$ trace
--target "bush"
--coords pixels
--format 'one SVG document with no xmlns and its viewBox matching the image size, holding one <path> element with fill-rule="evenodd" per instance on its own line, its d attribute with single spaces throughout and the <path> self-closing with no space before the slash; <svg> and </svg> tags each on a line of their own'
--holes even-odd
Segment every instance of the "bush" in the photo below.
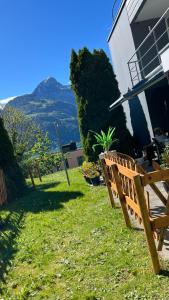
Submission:
<svg viewBox="0 0 169 300">
<path fill-rule="evenodd" d="M 161 156 L 162 167 L 167 168 L 169 168 L 169 145 L 166 145 L 163 152 Z"/>
<path fill-rule="evenodd" d="M 50 174 L 61 169 L 62 160 L 61 155 L 60 153 L 54 153 L 56 154 L 51 153 L 47 153 L 37 158 L 28 158 L 21 162 L 21 164 L 20 164 L 23 171 L 24 176 L 28 178 L 29 176 L 29 171 L 30 169 L 33 176 L 34 177 L 38 177 L 38 169 L 39 171 L 41 176 Z"/>
<path fill-rule="evenodd" d="M 20 168 L 17 163 L 15 158 L 13 148 L 9 138 L 7 132 L 4 127 L 2 119 L 0 117 L 0 167 L 4 172 L 7 189 L 8 199 L 13 199 L 22 194 L 22 192 L 25 186 L 25 181 L 22 173 Z"/>
<path fill-rule="evenodd" d="M 84 161 L 81 168 L 82 172 L 83 175 L 88 178 L 94 178 L 99 176 L 100 175 L 98 166 L 95 163 Z"/>
</svg>

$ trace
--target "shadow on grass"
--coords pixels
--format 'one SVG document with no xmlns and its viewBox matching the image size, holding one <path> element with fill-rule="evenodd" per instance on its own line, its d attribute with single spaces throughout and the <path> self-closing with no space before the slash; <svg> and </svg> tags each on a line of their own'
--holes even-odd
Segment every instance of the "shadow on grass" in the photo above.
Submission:
<svg viewBox="0 0 169 300">
<path fill-rule="evenodd" d="M 62 191 L 58 191 L 57 186 L 61 183 L 59 182 L 54 182 L 50 183 L 47 183 L 38 185 L 35 190 L 31 187 L 29 187 L 24 197 L 21 198 L 16 201 L 18 202 L 13 203 L 9 206 L 7 206 L 7 210 L 13 211 L 17 212 L 21 210 L 25 212 L 30 212 L 35 213 L 49 211 L 60 209 L 64 207 L 64 203 L 65 203 L 71 200 L 74 200 L 83 196 L 84 195 L 82 192 L 78 191 L 68 191 L 70 190 Z"/>
<path fill-rule="evenodd" d="M 16 240 L 20 233 L 24 224 L 26 213 L 30 212 L 34 213 L 51 211 L 60 209 L 64 208 L 64 203 L 81 197 L 84 195 L 79 191 L 67 191 L 51 190 L 47 190 L 57 187 L 60 183 L 58 182 L 54 182 L 47 184 L 41 184 L 34 190 L 29 186 L 27 190 L 25 196 L 12 203 L 9 204 L 2 208 L 5 214 L 5 218 L 1 219 L 0 232 L 0 280 L 5 281 L 6 276 L 12 264 L 12 259 L 17 251 L 18 247 Z"/>
<path fill-rule="evenodd" d="M 167 277 L 169 277 L 169 271 L 167 270 L 161 270 L 159 275 Z"/>
<path fill-rule="evenodd" d="M 7 216 L 5 220 L 3 220 L 2 227 L 3 228 L 0 233 L 0 280 L 4 282 L 7 274 L 9 270 L 12 265 L 12 259 L 17 251 L 17 248 L 16 239 L 19 235 L 23 225 L 24 221 L 24 211 L 19 211 L 21 212 L 10 212 L 8 216 Z"/>
</svg>

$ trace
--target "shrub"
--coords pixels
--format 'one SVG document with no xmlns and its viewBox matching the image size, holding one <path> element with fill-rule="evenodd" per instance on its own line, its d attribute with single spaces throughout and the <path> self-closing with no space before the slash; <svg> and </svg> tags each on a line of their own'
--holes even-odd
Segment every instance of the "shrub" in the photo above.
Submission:
<svg viewBox="0 0 169 300">
<path fill-rule="evenodd" d="M 20 195 L 21 195 L 22 192 L 25 186 L 25 181 L 22 173 L 20 168 L 17 163 L 15 158 L 13 148 L 9 138 L 7 132 L 4 127 L 2 119 L 0 117 L 0 167 L 3 169 L 5 177 L 7 188 L 8 199 L 13 199 Z"/>
<path fill-rule="evenodd" d="M 81 169 L 84 176 L 90 178 L 94 178 L 100 175 L 98 167 L 95 163 L 84 161 L 82 165 L 82 168 Z"/>
</svg>

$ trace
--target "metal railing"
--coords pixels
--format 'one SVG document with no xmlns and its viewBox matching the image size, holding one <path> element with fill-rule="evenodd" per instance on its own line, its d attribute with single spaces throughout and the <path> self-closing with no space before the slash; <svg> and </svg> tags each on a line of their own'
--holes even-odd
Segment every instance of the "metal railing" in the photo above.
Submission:
<svg viewBox="0 0 169 300">
<path fill-rule="evenodd" d="M 169 44 L 169 18 L 167 21 L 167 17 L 169 17 L 169 6 L 168 8 L 153 28 L 149 28 L 149 32 L 145 39 L 143 41 L 136 50 L 128 62 L 128 66 L 132 84 L 133 86 L 138 83 L 143 79 L 144 79 L 152 72 L 156 69 L 161 66 L 161 56 L 160 54 L 163 48 L 168 44 Z"/>
<path fill-rule="evenodd" d="M 130 20 L 130 19 L 137 8 L 142 2 L 142 0 L 129 0 L 126 4 L 127 12 L 129 20 Z"/>
<path fill-rule="evenodd" d="M 113 23 L 115 20 L 117 15 L 122 3 L 122 0 L 118 1 L 120 0 L 114 0 L 112 9 L 112 13 Z"/>
</svg>

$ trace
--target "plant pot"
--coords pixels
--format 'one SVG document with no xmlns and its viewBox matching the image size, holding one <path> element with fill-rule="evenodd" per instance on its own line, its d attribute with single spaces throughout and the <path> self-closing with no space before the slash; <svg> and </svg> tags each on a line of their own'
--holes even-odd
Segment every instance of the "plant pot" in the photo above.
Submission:
<svg viewBox="0 0 169 300">
<path fill-rule="evenodd" d="M 84 177 L 84 178 L 86 182 L 86 183 L 91 185 L 91 179 L 89 177 L 85 176 Z"/>
<path fill-rule="evenodd" d="M 98 186 L 100 183 L 100 176 L 98 176 L 90 179 L 93 186 Z"/>
</svg>

